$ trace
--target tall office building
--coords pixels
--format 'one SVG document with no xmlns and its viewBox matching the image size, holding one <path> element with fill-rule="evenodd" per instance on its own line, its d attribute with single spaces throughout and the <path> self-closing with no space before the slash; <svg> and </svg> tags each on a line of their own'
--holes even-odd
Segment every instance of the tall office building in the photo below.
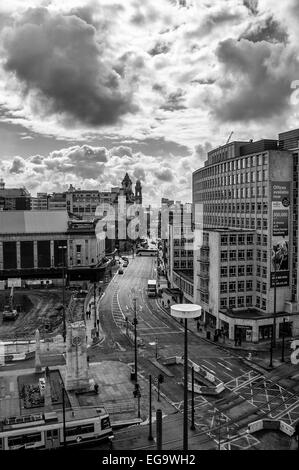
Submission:
<svg viewBox="0 0 299 470">
<path fill-rule="evenodd" d="M 232 142 L 209 152 L 204 166 L 193 173 L 193 204 L 199 206 L 202 214 L 203 230 L 201 245 L 194 258 L 194 301 L 203 307 L 205 327 L 214 329 L 217 335 L 221 330 L 230 340 L 254 342 L 270 338 L 274 322 L 276 338 L 282 337 L 283 319 L 288 334 L 299 334 L 299 324 L 297 286 L 297 262 L 293 258 L 293 246 L 298 247 L 297 227 L 298 223 L 298 150 L 299 131 L 297 131 L 297 150 L 291 152 L 289 148 L 290 133 L 281 134 L 279 140 L 263 140 L 256 142 Z M 276 312 L 273 304 L 276 290 Z"/>
</svg>

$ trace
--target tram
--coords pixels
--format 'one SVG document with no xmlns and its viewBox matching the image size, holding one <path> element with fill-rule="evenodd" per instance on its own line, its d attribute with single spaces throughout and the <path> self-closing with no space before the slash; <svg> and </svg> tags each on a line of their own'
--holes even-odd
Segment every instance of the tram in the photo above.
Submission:
<svg viewBox="0 0 299 470">
<path fill-rule="evenodd" d="M 104 440 L 113 439 L 113 434 L 109 415 L 104 408 L 88 409 L 81 409 L 77 412 L 71 411 L 66 412 L 67 418 L 65 422 L 65 443 L 64 440 L 64 426 L 62 418 L 55 411 L 41 414 L 7 418 L 0 422 L 0 450 L 37 449 L 52 449 L 59 448 L 65 445 L 70 446 L 83 446 Z"/>
</svg>

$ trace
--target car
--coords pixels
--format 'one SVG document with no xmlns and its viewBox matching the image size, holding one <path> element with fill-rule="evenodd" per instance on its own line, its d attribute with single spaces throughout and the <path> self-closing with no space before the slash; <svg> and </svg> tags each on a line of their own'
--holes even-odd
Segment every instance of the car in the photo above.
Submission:
<svg viewBox="0 0 299 470">
<path fill-rule="evenodd" d="M 127 262 L 129 263 L 129 259 L 127 257 L 123 256 L 122 259 Z"/>
<path fill-rule="evenodd" d="M 123 263 L 123 267 L 127 267 L 128 265 L 128 261 L 124 261 Z"/>
<path fill-rule="evenodd" d="M 124 273 L 123 269 L 119 268 L 118 273 L 119 274 L 123 274 Z"/>
</svg>

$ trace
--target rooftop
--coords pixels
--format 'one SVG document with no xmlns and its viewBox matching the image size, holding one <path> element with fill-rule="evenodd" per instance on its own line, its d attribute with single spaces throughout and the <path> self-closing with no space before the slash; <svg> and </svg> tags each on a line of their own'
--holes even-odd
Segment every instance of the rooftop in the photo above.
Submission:
<svg viewBox="0 0 299 470">
<path fill-rule="evenodd" d="M 188 281 L 189 282 L 193 283 L 194 278 L 193 275 L 193 270 L 174 270 L 174 272 L 182 278 Z"/>
<path fill-rule="evenodd" d="M 0 188 L 0 197 L 10 198 L 21 197 L 30 197 L 30 193 L 24 188 Z"/>
<path fill-rule="evenodd" d="M 0 230 L 1 234 L 36 233 L 66 233 L 68 226 L 68 216 L 67 211 L 50 211 L 46 210 L 36 211 L 29 211 L 0 211 Z"/>
<path fill-rule="evenodd" d="M 248 319 L 251 320 L 256 319 L 269 318 L 273 319 L 273 315 L 265 313 L 267 312 L 262 312 L 254 308 L 249 308 L 245 310 L 243 309 L 220 309 L 220 312 L 232 318 Z M 284 316 L 287 315 L 283 312 L 277 312 L 276 316 Z"/>
</svg>

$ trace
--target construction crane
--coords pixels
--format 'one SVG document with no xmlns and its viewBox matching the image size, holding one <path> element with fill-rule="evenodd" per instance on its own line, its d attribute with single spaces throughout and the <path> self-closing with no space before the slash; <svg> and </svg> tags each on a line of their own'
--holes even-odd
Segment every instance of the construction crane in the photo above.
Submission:
<svg viewBox="0 0 299 470">
<path fill-rule="evenodd" d="M 232 131 L 229 136 L 227 140 L 226 145 L 229 143 L 234 132 L 235 131 Z"/>
<path fill-rule="evenodd" d="M 14 309 L 14 286 L 12 286 L 11 289 L 9 299 L 9 304 L 4 307 L 3 316 L 3 320 L 16 320 L 17 316 L 18 318 L 18 313 L 16 309 Z"/>
</svg>

